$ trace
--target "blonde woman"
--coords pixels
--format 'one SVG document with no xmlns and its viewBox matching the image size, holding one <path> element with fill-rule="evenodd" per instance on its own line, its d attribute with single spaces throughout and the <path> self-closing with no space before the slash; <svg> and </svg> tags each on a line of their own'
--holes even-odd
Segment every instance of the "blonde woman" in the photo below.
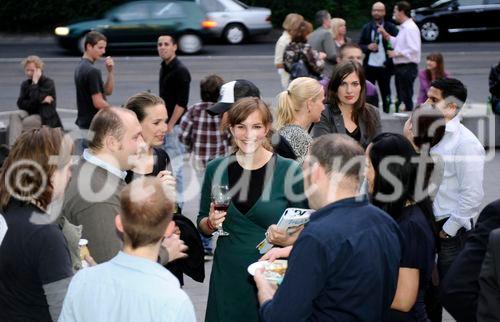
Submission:
<svg viewBox="0 0 500 322">
<path fill-rule="evenodd" d="M 346 22 L 344 19 L 340 18 L 333 18 L 331 21 L 331 29 L 333 40 L 334 40 L 337 51 L 338 52 L 340 47 L 345 44 L 351 42 L 350 38 L 346 36 L 347 33 Z"/>
<path fill-rule="evenodd" d="M 317 80 L 306 77 L 301 77 L 292 81 L 286 90 L 282 92 L 278 95 L 277 117 L 276 127 L 280 135 L 288 141 L 294 152 L 297 157 L 296 162 L 302 164 L 312 141 L 312 139 L 308 132 L 313 123 L 319 122 L 324 106 L 323 102 L 324 98 L 324 90 L 321 84 Z"/>
<path fill-rule="evenodd" d="M 286 47 L 291 41 L 290 31 L 294 25 L 304 20 L 303 16 L 299 14 L 293 13 L 288 14 L 283 22 L 282 26 L 284 30 L 282 34 L 278 40 L 275 47 L 275 51 L 274 62 L 278 72 L 281 78 L 281 83 L 284 89 L 286 89 L 288 85 L 289 81 L 289 74 L 285 71 L 283 61 L 283 55 Z"/>
<path fill-rule="evenodd" d="M 44 63 L 39 56 L 31 55 L 24 59 L 21 64 L 24 70 L 26 78 L 21 84 L 19 98 L 18 96 L 17 104 L 19 111 L 10 116 L 9 129 L 9 145 L 12 146 L 21 133 L 33 129 L 40 128 L 42 124 L 51 127 L 62 127 L 61 122 L 56 110 L 56 95 L 55 84 L 53 80 L 45 75 L 44 71 Z"/>
</svg>

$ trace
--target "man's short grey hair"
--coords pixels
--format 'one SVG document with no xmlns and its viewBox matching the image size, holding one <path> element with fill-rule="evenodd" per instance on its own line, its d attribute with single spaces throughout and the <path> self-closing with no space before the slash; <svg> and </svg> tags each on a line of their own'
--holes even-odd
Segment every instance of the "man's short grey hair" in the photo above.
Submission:
<svg viewBox="0 0 500 322">
<path fill-rule="evenodd" d="M 310 155 L 314 161 L 319 163 L 328 173 L 334 172 L 343 174 L 346 177 L 353 179 L 357 182 L 359 182 L 361 170 L 364 165 L 364 151 L 360 144 L 352 138 L 344 134 L 327 134 L 315 139 L 312 144 L 310 150 Z"/>
<path fill-rule="evenodd" d="M 326 10 L 321 10 L 315 13 L 315 22 L 317 27 L 318 27 L 322 26 L 325 19 L 330 19 L 330 13 Z"/>
</svg>

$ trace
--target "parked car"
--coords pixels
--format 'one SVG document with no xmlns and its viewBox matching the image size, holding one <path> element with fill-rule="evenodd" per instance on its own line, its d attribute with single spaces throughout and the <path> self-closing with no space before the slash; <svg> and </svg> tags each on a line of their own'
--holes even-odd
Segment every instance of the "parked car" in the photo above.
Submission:
<svg viewBox="0 0 500 322">
<path fill-rule="evenodd" d="M 242 42 L 249 36 L 268 33 L 272 30 L 271 17 L 271 10 L 266 8 L 256 7 L 249 6 L 237 0 L 195 0 L 203 6 L 207 13 L 209 19 L 215 21 L 217 25 L 209 30 L 213 36 L 222 38 L 231 44 L 238 44 Z"/>
<path fill-rule="evenodd" d="M 500 30 L 500 0 L 441 0 L 434 3 L 429 7 L 412 10 L 412 14 L 413 18 L 421 30 L 422 40 L 431 42 L 439 39 L 448 34 L 466 32 L 478 32 L 490 30 Z"/>
<path fill-rule="evenodd" d="M 202 48 L 203 40 L 209 37 L 208 30 L 216 24 L 207 18 L 206 14 L 200 5 L 194 2 L 163 0 L 135 1 L 123 4 L 105 13 L 103 19 L 79 22 L 55 28 L 55 32 L 59 45 L 70 50 L 77 50 L 83 54 L 85 34 L 93 30 L 103 33 L 108 39 L 107 48 L 129 48 L 156 47 L 157 38 L 161 35 L 166 34 L 174 36 L 177 40 L 179 50 L 187 54 L 198 53 Z"/>
</svg>

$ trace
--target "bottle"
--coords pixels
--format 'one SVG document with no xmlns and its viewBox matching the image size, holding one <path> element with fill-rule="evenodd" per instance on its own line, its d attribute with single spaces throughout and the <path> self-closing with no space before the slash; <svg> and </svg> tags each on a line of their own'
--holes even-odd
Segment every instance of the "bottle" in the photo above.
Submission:
<svg viewBox="0 0 500 322">
<path fill-rule="evenodd" d="M 379 45 L 380 40 L 380 36 L 379 32 L 375 31 L 375 35 L 373 41 L 375 44 Z M 376 51 L 372 51 L 375 53 L 377 53 L 379 51 L 378 46 Z"/>
<path fill-rule="evenodd" d="M 85 268 L 89 266 L 88 262 L 84 258 L 88 255 L 90 255 L 87 245 L 88 245 L 88 240 L 86 239 L 80 239 L 79 242 L 80 255 L 80 259 L 82 264 L 82 268 Z"/>
<path fill-rule="evenodd" d="M 394 50 L 394 49 L 391 42 L 389 41 L 391 40 L 387 40 L 387 51 L 391 51 Z"/>
</svg>

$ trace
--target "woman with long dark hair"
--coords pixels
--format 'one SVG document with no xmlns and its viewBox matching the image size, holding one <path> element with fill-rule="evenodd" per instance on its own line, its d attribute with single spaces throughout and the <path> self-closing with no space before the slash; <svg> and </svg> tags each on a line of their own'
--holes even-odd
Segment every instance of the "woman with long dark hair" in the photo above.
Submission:
<svg viewBox="0 0 500 322">
<path fill-rule="evenodd" d="M 346 134 L 358 141 L 365 148 L 376 135 L 380 133 L 381 129 L 380 116 L 376 108 L 365 102 L 366 84 L 365 76 L 361 65 L 353 61 L 337 64 L 334 71 L 328 87 L 327 99 L 327 103 L 321 117 L 321 121 L 313 126 L 313 137 L 317 137 L 325 134 L 334 133 Z"/>
<path fill-rule="evenodd" d="M 427 91 L 429 90 L 431 82 L 439 78 L 448 77 L 448 73 L 444 70 L 444 59 L 442 53 L 430 53 L 426 58 L 426 68 L 419 71 L 418 77 L 420 85 L 419 92 L 417 100 L 417 104 L 423 104 L 427 99 Z"/>
<path fill-rule="evenodd" d="M 419 171 L 419 156 L 409 141 L 402 135 L 390 133 L 383 133 L 374 138 L 366 152 L 366 175 L 373 204 L 387 212 L 399 225 L 404 237 L 404 243 L 402 249 L 402 256 L 396 293 L 391 308 L 391 313 L 388 321 L 428 321 L 424 301 L 425 290 L 430 281 L 436 252 L 437 230 L 434 225 L 434 218 L 431 201 L 426 191 L 426 175 Z M 426 172 L 427 167 L 423 166 Z"/>
</svg>

